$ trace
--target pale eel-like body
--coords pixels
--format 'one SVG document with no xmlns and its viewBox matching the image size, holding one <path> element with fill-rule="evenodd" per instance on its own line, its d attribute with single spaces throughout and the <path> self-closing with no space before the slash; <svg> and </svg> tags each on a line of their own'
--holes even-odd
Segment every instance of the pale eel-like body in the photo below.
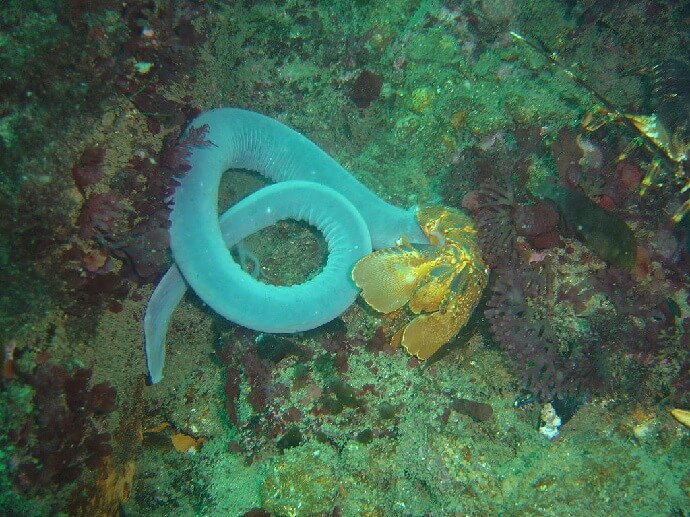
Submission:
<svg viewBox="0 0 690 517">
<path fill-rule="evenodd" d="M 165 338 L 174 311 L 189 285 L 200 298 L 220 315 L 240 325 L 263 332 L 292 333 L 315 328 L 337 317 L 351 305 L 359 292 L 350 275 L 354 264 L 374 249 L 394 247 L 402 237 L 412 244 L 429 244 L 429 239 L 419 226 L 414 211 L 398 208 L 380 199 L 310 140 L 272 118 L 241 109 L 225 108 L 205 112 L 195 119 L 187 130 L 187 134 L 203 135 L 203 142 L 187 138 L 190 170 L 181 178 L 172 198 L 170 237 L 175 265 L 166 273 L 149 300 L 144 320 L 145 346 L 151 382 L 162 380 L 165 357 Z M 315 277 L 301 284 L 289 286 L 273 286 L 258 281 L 233 260 L 229 249 L 251 234 L 284 219 L 307 221 L 323 233 L 329 249 L 327 263 Z M 231 169 L 246 169 L 258 172 L 275 183 L 245 198 L 219 217 L 218 195 L 221 176 Z"/>
</svg>

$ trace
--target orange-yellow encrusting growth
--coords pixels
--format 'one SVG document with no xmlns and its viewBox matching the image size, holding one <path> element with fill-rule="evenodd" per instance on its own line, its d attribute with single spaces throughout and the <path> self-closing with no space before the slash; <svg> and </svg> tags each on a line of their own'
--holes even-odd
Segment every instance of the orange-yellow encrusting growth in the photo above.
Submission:
<svg viewBox="0 0 690 517">
<path fill-rule="evenodd" d="M 352 278 L 362 290 L 362 297 L 371 307 L 380 312 L 389 313 L 406 306 L 415 317 L 393 336 L 392 344 L 400 343 L 411 354 L 423 360 L 428 358 L 455 335 L 466 324 L 478 302 L 487 283 L 488 271 L 481 257 L 475 238 L 476 232 L 469 217 L 459 210 L 433 205 L 419 210 L 417 215 L 420 226 L 429 239 L 430 245 L 403 243 L 397 246 L 376 251 L 360 259 L 353 269 Z"/>
</svg>

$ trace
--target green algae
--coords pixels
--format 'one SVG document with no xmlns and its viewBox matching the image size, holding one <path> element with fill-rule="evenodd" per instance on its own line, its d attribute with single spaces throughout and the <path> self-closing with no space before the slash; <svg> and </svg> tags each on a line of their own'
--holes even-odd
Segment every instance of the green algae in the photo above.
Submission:
<svg viewBox="0 0 690 517">
<path fill-rule="evenodd" d="M 459 62 L 463 60 L 461 56 L 460 48 L 456 39 L 451 36 L 447 31 L 439 27 L 432 27 L 427 31 L 414 33 L 407 44 L 410 59 L 418 63 L 428 63 L 433 62 L 443 64 L 449 64 Z"/>
</svg>

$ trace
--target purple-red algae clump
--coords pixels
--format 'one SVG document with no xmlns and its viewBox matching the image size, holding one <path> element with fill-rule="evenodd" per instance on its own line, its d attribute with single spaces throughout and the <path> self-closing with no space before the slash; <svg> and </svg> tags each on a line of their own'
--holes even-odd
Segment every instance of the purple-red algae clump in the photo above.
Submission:
<svg viewBox="0 0 690 517">
<path fill-rule="evenodd" d="M 91 369 L 80 368 L 72 372 L 59 365 L 48 363 L 40 365 L 30 374 L 23 376 L 23 381 L 34 389 L 33 409 L 21 426 L 10 432 L 10 438 L 16 447 L 16 469 L 15 478 L 16 486 L 24 491 L 47 489 L 53 485 L 65 485 L 77 479 L 85 466 L 94 468 L 111 453 L 110 434 L 101 431 L 103 419 L 116 408 L 116 391 L 108 382 L 91 384 Z"/>
<path fill-rule="evenodd" d="M 362 109 L 368 107 L 371 103 L 379 98 L 383 83 L 383 79 L 380 75 L 368 70 L 363 70 L 355 80 L 352 86 L 352 90 L 350 96 L 357 107 Z"/>
<path fill-rule="evenodd" d="M 78 188 L 83 192 L 85 188 L 99 182 L 103 176 L 102 164 L 106 151 L 104 147 L 94 146 L 85 149 L 79 159 L 72 167 L 72 175 Z"/>
</svg>

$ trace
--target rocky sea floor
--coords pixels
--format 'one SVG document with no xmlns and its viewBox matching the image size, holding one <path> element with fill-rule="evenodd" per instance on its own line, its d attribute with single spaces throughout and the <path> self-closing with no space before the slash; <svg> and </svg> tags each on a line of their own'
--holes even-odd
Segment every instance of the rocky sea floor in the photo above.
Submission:
<svg viewBox="0 0 690 517">
<path fill-rule="evenodd" d="M 683 516 L 690 507 L 690 314 L 688 280 L 690 253 L 686 159 L 690 137 L 689 6 L 680 2 L 639 0 L 615 6 L 606 2 L 509 0 L 356 2 L 109 2 L 8 1 L 0 14 L 0 211 L 0 338 L 4 347 L 0 416 L 0 511 L 3 515 L 362 516 L 539 515 Z M 389 341 L 411 316 L 403 310 L 381 315 L 359 299 L 335 321 L 314 330 L 292 335 L 261 334 L 225 321 L 190 292 L 176 311 L 170 328 L 164 381 L 149 385 L 143 349 L 143 313 L 154 286 L 170 265 L 167 198 L 180 172 L 178 138 L 185 123 L 202 111 L 219 106 L 241 107 L 269 115 L 309 137 L 379 196 L 401 207 L 439 203 L 471 213 L 490 280 L 470 322 L 429 360 L 419 361 Z M 286 221 L 260 232 L 243 243 L 259 260 L 260 278 L 275 284 L 299 283 L 317 272 L 328 252 L 321 236 L 307 225 Z M 256 175 L 242 170 L 222 183 L 219 205 L 226 207 L 266 183 Z"/>
</svg>

